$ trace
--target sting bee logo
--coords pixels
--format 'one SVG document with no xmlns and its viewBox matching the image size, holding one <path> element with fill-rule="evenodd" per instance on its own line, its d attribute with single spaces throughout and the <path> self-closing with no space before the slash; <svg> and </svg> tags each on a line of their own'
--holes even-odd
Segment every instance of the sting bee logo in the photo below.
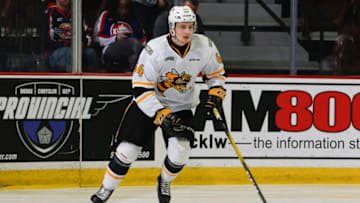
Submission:
<svg viewBox="0 0 360 203">
<path fill-rule="evenodd" d="M 187 89 L 186 88 L 187 85 L 190 81 L 192 77 L 191 75 L 184 72 L 183 71 L 180 75 L 175 69 L 172 69 L 171 72 L 167 72 L 164 77 L 163 75 L 162 77 L 162 81 L 158 83 L 157 87 L 158 87 L 159 92 L 163 97 L 165 91 L 170 88 L 174 88 L 180 92 L 181 93 L 186 93 Z"/>
</svg>

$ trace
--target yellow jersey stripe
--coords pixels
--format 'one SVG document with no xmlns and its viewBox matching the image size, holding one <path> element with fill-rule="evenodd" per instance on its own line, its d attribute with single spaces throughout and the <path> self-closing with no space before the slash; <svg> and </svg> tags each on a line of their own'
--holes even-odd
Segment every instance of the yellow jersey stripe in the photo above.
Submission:
<svg viewBox="0 0 360 203">
<path fill-rule="evenodd" d="M 226 80 L 225 77 L 221 76 L 213 76 L 215 77 L 211 77 L 211 80 L 213 78 L 217 78 L 222 80 L 225 81 Z"/>
<path fill-rule="evenodd" d="M 154 83 L 140 82 L 133 82 L 132 85 L 142 85 L 149 86 L 153 86 L 156 84 Z"/>
<path fill-rule="evenodd" d="M 189 50 L 190 46 L 190 42 L 189 42 L 187 47 L 185 51 L 183 56 L 181 57 L 185 57 Z"/>
<path fill-rule="evenodd" d="M 187 45 L 186 49 L 183 55 L 181 53 L 174 45 L 170 44 L 171 47 L 178 53 L 181 58 L 184 58 L 188 52 L 190 47 L 190 41 Z"/>
<path fill-rule="evenodd" d="M 224 71 L 224 68 L 221 69 L 217 71 L 212 73 L 206 74 L 206 76 L 212 76 L 218 74 L 219 74 Z"/>
<path fill-rule="evenodd" d="M 142 97 L 140 98 L 135 102 L 138 104 L 148 97 L 155 94 L 154 92 L 149 92 L 147 93 Z"/>
<path fill-rule="evenodd" d="M 179 56 L 183 57 L 181 53 L 175 46 L 171 45 L 171 46 L 179 55 Z"/>
</svg>

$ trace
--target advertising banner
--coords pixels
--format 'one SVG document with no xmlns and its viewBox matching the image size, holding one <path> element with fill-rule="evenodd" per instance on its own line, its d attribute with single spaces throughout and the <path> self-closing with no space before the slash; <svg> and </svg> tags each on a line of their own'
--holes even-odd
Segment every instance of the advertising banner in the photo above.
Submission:
<svg viewBox="0 0 360 203">
<path fill-rule="evenodd" d="M 34 161 L 49 160 L 74 161 L 79 159 L 79 124 L 78 119 L 82 116 L 87 117 L 89 112 L 85 105 L 80 106 L 83 101 L 88 108 L 90 100 L 83 100 L 80 96 L 79 79 L 73 79 L 51 80 L 43 79 L 1 79 L 0 82 L 1 87 L 0 92 L 0 127 L 1 131 L 0 154 L 0 161 Z"/>
<path fill-rule="evenodd" d="M 110 79 L 84 79 L 84 97 L 88 97 L 93 98 L 93 104 L 91 110 L 91 118 L 83 121 L 83 161 L 97 161 L 108 160 L 110 156 L 112 142 L 118 129 L 125 110 L 133 98 L 131 91 L 131 77 L 125 77 L 119 78 L 113 77 Z M 154 136 L 153 136 L 148 146 L 144 147 L 138 157 L 138 160 L 154 160 Z"/>
<path fill-rule="evenodd" d="M 235 142 L 244 157 L 248 159 L 360 159 L 360 107 L 359 80 L 353 79 L 307 78 L 229 77 L 226 86 L 228 94 L 223 104 L 226 121 Z M 131 76 L 83 76 L 71 75 L 69 76 L 29 76 L 15 77 L 8 76 L 0 78 L 0 127 L 1 131 L 0 154 L 0 162 L 59 161 L 102 161 L 109 160 L 113 140 L 122 118 L 124 111 L 131 99 Z M 199 108 L 194 108 L 195 118 L 195 139 L 190 159 L 195 160 L 218 159 L 238 159 L 220 123 L 212 120 L 212 115 L 206 114 L 200 104 Z M 139 160 L 155 160 L 155 140 L 144 148 L 139 156 Z M 201 91 L 201 102 L 206 98 L 206 84 L 198 82 L 198 87 Z"/>
<path fill-rule="evenodd" d="M 6 79 L 2 78 L 0 82 L 0 125 L 1 132 L 0 153 L 0 162 L 48 161 L 80 161 L 80 150 L 82 150 L 82 161 L 100 161 L 109 159 L 111 149 L 110 145 L 118 127 L 125 108 L 131 100 L 130 83 L 129 77 L 111 80 L 80 80 L 79 76 L 57 77 L 27 77 Z M 145 147 L 140 155 L 138 160 L 154 160 L 154 139 L 149 146 Z"/>
<path fill-rule="evenodd" d="M 360 159 L 360 138 L 359 134 L 360 124 L 360 88 L 358 80 L 334 79 L 276 78 L 231 78 L 226 87 L 228 95 L 224 102 L 224 109 L 228 126 L 231 130 L 232 137 L 245 158 L 268 159 Z M 196 135 L 195 148 L 192 153 L 191 159 L 218 159 L 237 158 L 231 145 L 223 130 L 217 128 L 211 120 L 204 119 L 197 122 L 198 126 Z M 205 90 L 205 85 L 199 84 Z"/>
</svg>

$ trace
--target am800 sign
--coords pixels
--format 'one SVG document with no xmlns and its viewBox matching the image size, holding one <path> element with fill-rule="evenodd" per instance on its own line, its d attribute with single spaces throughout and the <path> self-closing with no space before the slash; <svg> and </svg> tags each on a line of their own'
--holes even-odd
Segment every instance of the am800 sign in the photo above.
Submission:
<svg viewBox="0 0 360 203">
<path fill-rule="evenodd" d="M 244 115 L 248 123 L 250 130 L 254 132 L 259 131 L 263 125 L 266 114 L 268 118 L 268 131 L 273 132 L 282 131 L 299 132 L 308 130 L 313 126 L 318 130 L 324 132 L 341 132 L 347 129 L 352 125 L 355 129 L 360 130 L 360 92 L 353 96 L 348 93 L 339 91 L 325 90 L 318 92 L 299 90 L 272 91 L 263 89 L 261 92 L 258 104 L 254 104 L 254 97 L 251 90 L 232 90 L 232 109 L 231 111 L 232 123 L 231 127 L 232 131 L 242 131 L 243 126 L 242 117 Z M 283 88 L 278 86 L 278 88 Z"/>
<path fill-rule="evenodd" d="M 360 157 L 360 137 L 358 136 L 360 128 L 360 81 L 356 80 L 319 78 L 320 79 L 294 78 L 231 78 L 226 87 L 228 95 L 224 102 L 224 110 L 231 133 L 236 143 L 242 151 L 244 156 L 248 158 L 315 158 L 349 158 Z M 212 157 L 233 157 L 231 147 L 225 137 L 224 132 L 209 120 L 211 118 L 205 118 L 207 121 L 201 120 L 196 123 L 201 125 L 197 129 L 193 158 Z"/>
<path fill-rule="evenodd" d="M 349 127 L 352 122 L 353 127 L 360 131 L 360 94 L 356 94 L 351 101 L 351 98 L 346 93 L 335 91 L 327 91 L 318 93 L 313 99 L 311 94 L 303 91 L 286 91 L 279 94 L 277 98 L 277 104 L 280 108 L 276 114 L 276 125 L 281 129 L 287 131 L 303 131 L 309 129 L 313 124 L 319 131 L 328 132 L 341 132 L 349 128 Z M 308 108 L 313 104 L 313 109 L 312 111 Z M 292 115 L 296 115 L 296 123 L 294 119 Z"/>
</svg>

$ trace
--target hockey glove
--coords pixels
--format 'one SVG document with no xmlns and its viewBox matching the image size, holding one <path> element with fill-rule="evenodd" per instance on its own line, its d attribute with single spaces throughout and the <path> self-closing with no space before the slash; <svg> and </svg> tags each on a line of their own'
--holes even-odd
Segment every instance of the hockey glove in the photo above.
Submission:
<svg viewBox="0 0 360 203">
<path fill-rule="evenodd" d="M 163 108 L 163 109 L 158 110 L 156 113 L 153 123 L 156 125 L 157 125 L 161 126 L 163 123 L 166 117 L 170 114 L 171 114 L 171 110 L 167 108 Z"/>
<path fill-rule="evenodd" d="M 220 86 L 215 86 L 217 87 L 212 87 L 208 92 L 208 98 L 204 105 L 208 112 L 213 112 L 213 108 L 217 108 L 220 113 L 223 113 L 222 101 L 223 101 L 226 95 L 226 90 Z"/>
<path fill-rule="evenodd" d="M 176 114 L 171 113 L 170 109 L 165 108 L 157 111 L 156 116 L 155 114 L 154 124 L 159 125 L 160 125 L 164 132 L 171 136 L 177 136 L 186 130 L 183 126 L 182 123 L 183 123 L 180 117 Z"/>
</svg>

